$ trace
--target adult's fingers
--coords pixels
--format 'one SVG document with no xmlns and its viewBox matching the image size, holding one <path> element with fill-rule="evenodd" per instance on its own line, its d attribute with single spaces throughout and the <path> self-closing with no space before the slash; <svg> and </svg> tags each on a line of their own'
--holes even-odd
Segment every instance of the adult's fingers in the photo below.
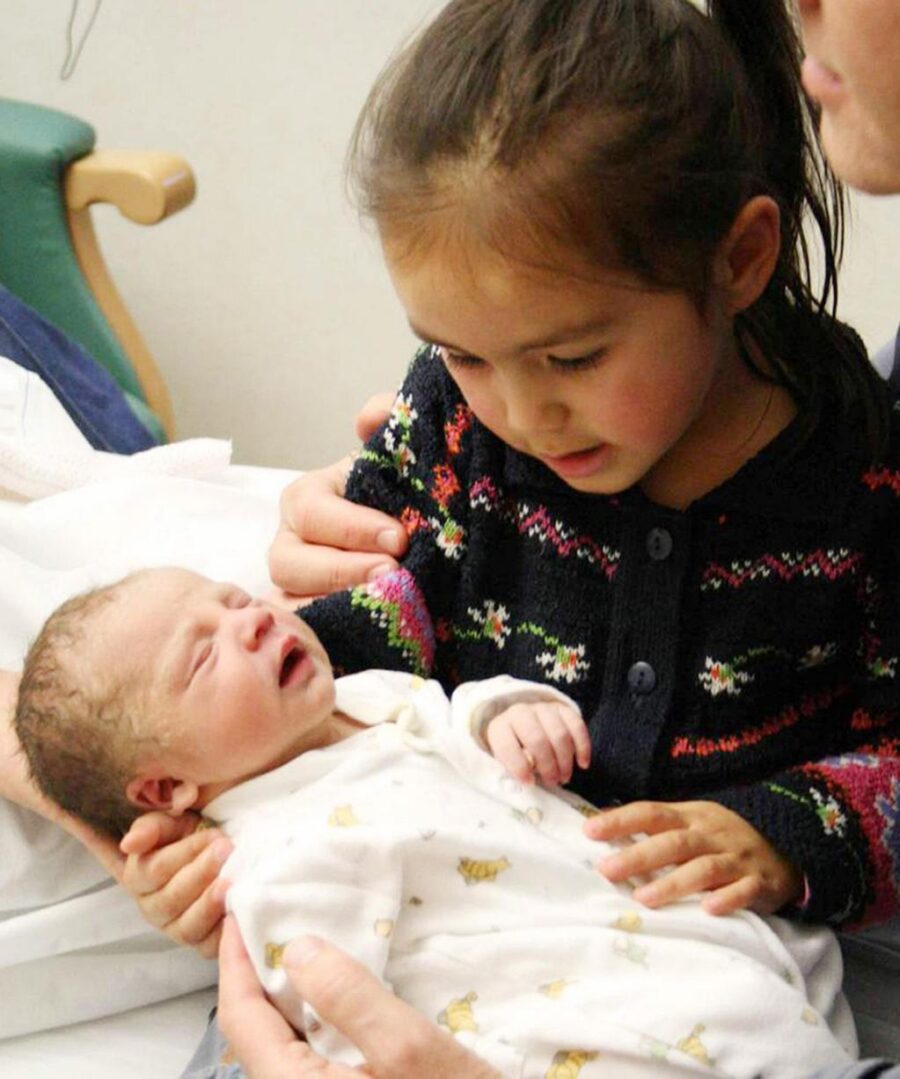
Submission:
<svg viewBox="0 0 900 1079">
<path fill-rule="evenodd" d="M 375 1079 L 498 1079 L 495 1071 L 454 1041 L 452 1037 L 392 994 L 362 965 L 324 941 L 307 937 L 291 943 L 284 953 L 283 962 L 293 985 L 324 1019 L 341 1031 L 360 1049 Z"/>
<path fill-rule="evenodd" d="M 219 953 L 220 968 L 218 1022 L 234 1053 L 241 1062 L 248 1079 L 303 1079 L 314 1076 L 318 1079 L 359 1079 L 360 1071 L 327 1063 L 313 1053 L 305 1042 L 301 1041 L 280 1014 L 266 999 L 232 917 L 228 917 L 224 924 Z"/>
<path fill-rule="evenodd" d="M 196 833 L 176 843 L 147 855 L 130 855 L 123 876 L 123 884 L 136 900 L 145 919 L 178 943 L 197 948 L 205 957 L 214 954 L 218 937 L 218 928 L 224 913 L 225 883 L 218 880 L 218 872 L 231 850 L 231 843 L 216 831 Z"/>
<path fill-rule="evenodd" d="M 355 431 L 361 441 L 366 442 L 387 419 L 391 411 L 396 395 L 389 392 L 383 392 L 374 395 L 367 400 L 358 413 L 355 419 Z"/>
<path fill-rule="evenodd" d="M 121 850 L 125 855 L 138 854 L 146 854 L 175 842 L 193 833 L 197 833 L 198 819 L 195 814 L 185 814 L 177 818 L 161 812 L 149 812 L 137 818 L 119 844 Z"/>
</svg>

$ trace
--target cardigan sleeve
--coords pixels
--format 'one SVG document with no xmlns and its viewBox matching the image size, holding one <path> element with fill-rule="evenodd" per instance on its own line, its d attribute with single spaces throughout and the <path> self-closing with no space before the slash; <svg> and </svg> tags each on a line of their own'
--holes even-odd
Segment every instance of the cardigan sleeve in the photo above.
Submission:
<svg viewBox="0 0 900 1079">
<path fill-rule="evenodd" d="M 868 472 L 867 480 L 895 503 L 884 521 L 879 566 L 863 582 L 859 593 L 865 610 L 863 633 L 857 644 L 857 678 L 848 695 L 844 715 L 846 747 L 842 753 L 787 769 L 762 781 L 713 793 L 709 797 L 733 809 L 750 822 L 805 874 L 806 893 L 802 901 L 782 912 L 801 920 L 838 926 L 882 922 L 900 912 L 900 523 L 900 469 L 879 469 Z"/>
<path fill-rule="evenodd" d="M 417 354 L 387 420 L 360 452 L 347 483 L 347 498 L 382 510 L 402 521 L 409 537 L 409 548 L 398 571 L 317 601 L 298 612 L 318 634 L 338 671 L 346 674 L 373 667 L 406 670 L 426 678 L 433 673 L 435 660 L 435 613 L 453 593 L 466 547 L 468 496 L 465 474 L 469 452 L 467 435 L 472 416 L 433 349 L 425 347 Z"/>
</svg>

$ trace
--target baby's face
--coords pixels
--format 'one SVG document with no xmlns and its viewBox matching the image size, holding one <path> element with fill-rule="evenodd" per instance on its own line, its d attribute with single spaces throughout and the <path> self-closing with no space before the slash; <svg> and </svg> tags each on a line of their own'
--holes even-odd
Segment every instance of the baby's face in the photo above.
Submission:
<svg viewBox="0 0 900 1079">
<path fill-rule="evenodd" d="M 202 786 L 231 784 L 277 766 L 298 754 L 323 744 L 334 705 L 334 682 L 328 657 L 313 631 L 291 612 L 252 598 L 235 585 L 215 582 L 183 569 L 162 569 L 139 575 L 101 615 L 92 640 L 99 649 L 94 658 L 138 689 L 141 733 L 150 735 L 147 752 L 162 775 L 174 775 Z"/>
</svg>

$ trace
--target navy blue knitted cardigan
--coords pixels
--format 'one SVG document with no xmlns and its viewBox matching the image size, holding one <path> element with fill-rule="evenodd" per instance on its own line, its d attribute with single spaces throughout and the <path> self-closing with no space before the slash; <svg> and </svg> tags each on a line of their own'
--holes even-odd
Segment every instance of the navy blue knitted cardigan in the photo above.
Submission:
<svg viewBox="0 0 900 1079">
<path fill-rule="evenodd" d="M 365 447 L 351 474 L 347 495 L 403 519 L 411 545 L 400 572 L 318 602 L 301 612 L 321 637 L 340 672 L 373 667 L 402 668 L 438 678 L 447 687 L 502 672 L 559 686 L 578 702 L 591 728 L 593 764 L 571 784 L 597 805 L 641 799 L 714 799 L 745 817 L 806 875 L 807 895 L 786 914 L 835 925 L 886 919 L 900 908 L 900 708 L 900 412 L 894 411 L 890 449 L 882 462 L 869 461 L 860 433 L 827 408 L 814 434 L 800 440 L 794 423 L 732 478 L 681 512 L 659 507 L 635 488 L 615 497 L 576 493 L 538 462 L 512 451 L 475 420 L 433 349 L 425 348 L 414 361 L 388 422 Z"/>
</svg>

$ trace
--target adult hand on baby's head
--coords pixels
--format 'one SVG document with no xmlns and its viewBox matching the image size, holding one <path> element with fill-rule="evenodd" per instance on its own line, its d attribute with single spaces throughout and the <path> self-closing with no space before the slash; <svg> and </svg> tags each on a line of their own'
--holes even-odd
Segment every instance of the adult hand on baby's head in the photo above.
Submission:
<svg viewBox="0 0 900 1079">
<path fill-rule="evenodd" d="M 397 568 L 396 558 L 403 554 L 407 545 L 406 533 L 400 523 L 377 510 L 348 502 L 343 496 L 353 458 L 348 456 L 330 467 L 305 473 L 287 487 L 281 496 L 281 524 L 269 551 L 269 569 L 273 582 L 286 591 L 298 606 L 311 599 L 361 583 Z"/>
<path fill-rule="evenodd" d="M 378 1079 L 499 1079 L 495 1071 L 460 1045 L 451 1036 L 389 992 L 366 968 L 326 942 L 308 937 L 289 946 L 282 957 L 285 970 L 294 988 L 328 1021 L 358 1046 L 367 1062 L 364 1073 Z M 264 995 L 242 942 L 235 922 L 227 918 L 220 947 L 219 1024 L 249 1079 L 359 1079 L 360 1070 L 325 1061 L 303 1042 Z"/>
<path fill-rule="evenodd" d="M 120 848 L 127 857 L 121 882 L 135 900 L 145 920 L 178 944 L 193 947 L 206 958 L 213 958 L 217 953 L 225 909 L 227 882 L 217 877 L 222 865 L 232 850 L 231 842 L 216 829 L 198 829 L 200 820 L 194 813 L 175 818 L 159 811 L 138 818 L 120 844 Z"/>
</svg>

